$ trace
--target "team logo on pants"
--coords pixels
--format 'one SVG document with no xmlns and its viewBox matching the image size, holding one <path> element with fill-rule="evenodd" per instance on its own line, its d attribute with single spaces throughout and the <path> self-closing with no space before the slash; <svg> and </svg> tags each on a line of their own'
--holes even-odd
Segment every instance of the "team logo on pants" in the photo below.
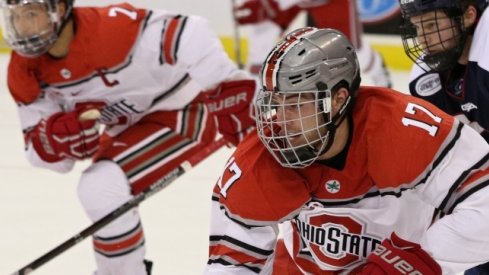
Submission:
<svg viewBox="0 0 489 275">
<path fill-rule="evenodd" d="M 296 220 L 297 227 L 298 231 L 302 238 L 307 244 L 316 263 L 326 269 L 338 270 L 346 268 L 356 264 L 364 259 L 380 244 L 382 239 L 365 233 L 365 223 L 348 216 L 335 216 L 328 214 L 323 213 L 319 214 L 312 214 L 306 215 L 305 220 Z"/>
</svg>

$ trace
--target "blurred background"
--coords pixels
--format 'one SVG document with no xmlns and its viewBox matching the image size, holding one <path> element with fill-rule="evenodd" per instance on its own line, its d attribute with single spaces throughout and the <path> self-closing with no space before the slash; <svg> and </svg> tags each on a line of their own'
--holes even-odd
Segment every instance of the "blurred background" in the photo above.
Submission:
<svg viewBox="0 0 489 275">
<path fill-rule="evenodd" d="M 6 70 L 9 58 L 9 49 L 4 43 L 0 43 L 0 136 L 0 274 L 10 274 L 45 253 L 91 224 L 78 202 L 76 190 L 79 175 L 87 163 L 78 164 L 75 170 L 66 175 L 61 175 L 48 171 L 32 168 L 24 158 L 23 140 L 14 103 L 9 94 L 6 85 Z M 201 273 L 206 262 L 208 249 L 208 220 L 212 187 L 232 149 L 223 148 L 168 187 L 146 201 L 140 206 L 148 247 L 147 258 L 154 261 L 153 274 L 191 275 Z M 399 8 L 396 0 L 359 0 L 358 5 L 367 41 L 382 55 L 391 74 L 394 88 L 407 92 L 408 71 L 412 63 L 404 54 L 399 34 Z M 170 10 L 185 14 L 197 14 L 208 18 L 230 57 L 236 59 L 235 43 L 237 33 L 239 37 L 241 60 L 247 63 L 247 27 L 236 28 L 233 21 L 231 0 L 128 0 L 133 6 Z M 90 240 L 87 239 L 35 271 L 39 275 L 90 275 L 95 269 Z M 74 4 L 79 6 L 104 5 L 121 2 L 112 0 L 97 1 L 93 0 L 76 0 Z M 289 29 L 303 26 L 308 18 L 301 13 Z"/>
<path fill-rule="evenodd" d="M 412 62 L 406 57 L 402 49 L 402 44 L 399 35 L 400 12 L 397 0 L 357 0 L 359 14 L 363 27 L 367 41 L 384 56 L 386 64 L 391 70 L 409 70 Z M 196 14 L 206 17 L 210 22 L 213 28 L 218 34 L 231 58 L 235 59 L 235 24 L 233 23 L 232 8 L 232 0 L 207 0 L 203 1 L 195 0 L 128 0 L 127 2 L 139 7 L 166 9 L 164 10 L 175 11 L 184 14 Z M 239 27 L 239 37 L 241 52 L 241 59 L 246 63 L 248 49 L 247 32 L 247 27 Z M 123 1 L 111 0 L 98 1 L 96 0 L 76 0 L 74 5 L 83 6 L 95 6 L 106 5 Z M 307 19 L 305 14 L 301 13 L 291 25 L 288 29 L 293 29 L 305 25 Z M 10 51 L 4 43 L 0 43 L 0 52 L 6 52 Z M 243 0 L 235 0 L 237 5 Z"/>
</svg>

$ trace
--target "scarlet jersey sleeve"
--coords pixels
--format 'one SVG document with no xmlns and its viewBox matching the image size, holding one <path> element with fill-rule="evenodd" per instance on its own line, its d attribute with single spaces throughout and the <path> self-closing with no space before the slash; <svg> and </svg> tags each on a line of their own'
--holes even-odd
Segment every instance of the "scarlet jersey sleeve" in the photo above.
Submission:
<svg viewBox="0 0 489 275">
<path fill-rule="evenodd" d="M 220 202 L 230 217 L 250 226 L 257 226 L 277 223 L 286 219 L 290 219 L 310 198 L 310 193 L 304 179 L 293 169 L 284 169 L 277 163 L 263 146 L 256 133 L 253 133 L 227 162 L 224 172 L 216 186 Z"/>
<path fill-rule="evenodd" d="M 14 100 L 18 103 L 28 103 L 32 102 L 37 99 L 41 92 L 40 85 L 35 75 L 35 71 L 29 65 L 26 59 L 23 58 L 14 52 L 12 52 L 10 62 L 8 68 L 7 81 L 10 92 Z"/>
<path fill-rule="evenodd" d="M 379 132 L 383 134 L 367 134 L 368 155 L 375 155 L 376 159 L 369 162 L 369 171 L 382 195 L 402 196 L 404 190 L 411 189 L 426 202 L 432 205 L 436 210 L 433 217 L 433 224 L 421 239 L 421 244 L 442 266 L 444 273 L 453 274 L 483 262 L 488 253 L 483 247 L 489 245 L 485 224 L 489 217 L 489 151 L 488 144 L 476 131 L 443 112 L 428 102 L 388 91 L 374 96 L 383 100 L 370 100 L 365 97 L 362 106 L 367 106 L 371 110 L 385 110 L 378 114 L 370 112 L 368 116 L 357 115 L 357 117 L 366 117 L 367 132 Z M 375 95 L 376 91 L 367 91 Z"/>
<path fill-rule="evenodd" d="M 374 96 L 360 96 L 361 105 L 366 107 L 356 110 L 353 117 L 363 117 L 368 150 L 368 155 L 375 156 L 375 160 L 369 160 L 369 171 L 379 189 L 386 194 L 393 194 L 408 189 L 418 188 L 426 201 L 437 207 L 447 207 L 444 202 L 444 198 L 452 192 L 449 187 L 454 184 L 459 188 L 464 187 L 462 177 L 466 177 L 484 167 L 488 152 L 484 139 L 474 131 L 428 102 L 412 97 L 386 90 L 379 93 L 372 90 L 366 90 L 364 94 L 369 94 Z"/>
<path fill-rule="evenodd" d="M 427 102 L 387 90 L 379 91 L 368 90 L 364 89 L 365 93 L 361 94 L 359 101 L 362 108 L 357 108 L 353 114 L 354 118 L 365 119 L 362 123 L 364 128 L 368 156 L 375 156 L 375 159 L 369 160 L 369 171 L 379 189 L 384 190 L 391 188 L 413 188 L 408 183 L 415 181 L 421 174 L 425 173 L 426 169 L 441 152 L 446 145 L 444 143 L 452 138 L 456 134 L 459 123 L 455 122 L 453 118 Z"/>
<path fill-rule="evenodd" d="M 278 233 L 278 223 L 295 216 L 304 204 L 310 200 L 310 193 L 303 179 L 292 169 L 278 169 L 278 164 L 271 156 L 262 145 L 256 134 L 251 134 L 238 146 L 237 150 L 227 163 L 223 174 L 214 188 L 211 224 L 210 249 L 209 261 L 205 274 L 216 274 L 228 272 L 235 274 L 254 274 L 258 273 L 269 274 L 273 258 L 274 249 Z"/>
</svg>

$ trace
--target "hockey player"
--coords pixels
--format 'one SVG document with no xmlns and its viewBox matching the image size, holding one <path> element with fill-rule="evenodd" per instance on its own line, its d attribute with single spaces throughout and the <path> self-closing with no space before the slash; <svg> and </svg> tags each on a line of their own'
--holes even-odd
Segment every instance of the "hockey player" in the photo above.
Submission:
<svg viewBox="0 0 489 275">
<path fill-rule="evenodd" d="M 476 131 L 423 100 L 381 87 L 359 87 L 360 77 L 358 62 L 353 46 L 342 33 L 331 29 L 302 28 L 290 33 L 268 55 L 261 73 L 263 89 L 256 100 L 255 115 L 257 132 L 246 137 L 228 161 L 214 188 L 210 237 L 210 254 L 205 274 L 437 274 L 454 274 L 488 260 L 489 176 L 489 146 Z M 279 224 L 284 241 L 279 241 Z"/>
<path fill-rule="evenodd" d="M 489 64 L 486 57 L 487 46 L 489 42 L 489 34 L 486 29 L 489 24 L 489 13 L 485 11 L 487 4 L 487 0 L 464 0 L 460 1 L 438 0 L 431 3 L 416 0 L 400 2 L 403 21 L 402 36 L 405 52 L 415 63 L 411 71 L 409 87 L 410 93 L 415 96 L 429 101 L 448 113 L 455 116 L 475 129 L 489 142 L 489 112 L 486 107 L 489 106 Z M 466 272 L 466 274 L 489 274 L 489 262 Z"/>
<path fill-rule="evenodd" d="M 246 0 L 243 4 L 239 6 L 235 9 L 235 15 L 238 23 L 248 26 L 249 55 L 250 71 L 253 73 L 258 74 L 261 64 L 282 33 L 296 17 L 300 11 L 305 10 L 312 21 L 312 26 L 320 28 L 333 28 L 341 31 L 348 36 L 356 48 L 363 76 L 367 75 L 375 85 L 389 87 L 392 85 L 389 73 L 380 54 L 372 48 L 362 37 L 363 31 L 361 23 L 359 19 L 357 8 L 357 0 Z"/>
<path fill-rule="evenodd" d="M 250 117 L 250 104 L 256 85 L 248 73 L 238 69 L 227 56 L 216 35 L 210 29 L 207 21 L 201 17 L 180 15 L 162 10 L 144 10 L 125 4 L 97 8 L 89 7 L 73 7 L 73 0 L 3 0 L 4 24 L 4 36 L 13 49 L 8 70 L 8 87 L 17 104 L 25 140 L 27 158 L 33 165 L 63 173 L 70 171 L 77 161 L 93 158 L 91 166 L 83 172 L 78 185 L 78 196 L 89 218 L 94 221 L 104 216 L 164 176 L 194 154 L 215 140 L 218 130 L 229 142 L 237 144 L 255 120 Z M 149 274 L 150 264 L 144 264 L 145 238 L 138 212 L 135 208 L 93 235 L 93 246 L 99 275 L 136 275 Z M 105 131 L 99 140 L 98 123 L 105 125 Z M 214 106 L 211 114 L 206 104 Z M 97 120 L 97 109 L 101 115 Z"/>
<path fill-rule="evenodd" d="M 434 104 L 446 112 L 469 124 L 481 134 L 489 142 L 489 77 L 489 62 L 487 58 L 487 46 L 489 42 L 489 12 L 484 12 L 487 5 L 487 0 L 440 0 L 429 2 L 414 0 L 412 1 L 401 1 L 401 11 L 403 20 L 402 37 L 406 54 L 417 64 L 411 70 L 409 89 L 412 95 L 422 98 Z"/>
</svg>

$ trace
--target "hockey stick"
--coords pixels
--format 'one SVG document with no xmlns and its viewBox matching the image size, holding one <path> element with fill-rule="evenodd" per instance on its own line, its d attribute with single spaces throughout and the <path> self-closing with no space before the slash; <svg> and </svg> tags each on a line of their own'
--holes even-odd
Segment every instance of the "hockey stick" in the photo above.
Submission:
<svg viewBox="0 0 489 275">
<path fill-rule="evenodd" d="M 244 67 L 243 60 L 242 62 L 241 55 L 241 40 L 236 16 L 234 10 L 237 5 L 236 4 L 236 0 L 231 0 L 232 8 L 233 30 L 234 28 L 234 42 L 235 52 L 236 62 L 239 69 L 243 69 Z"/>
<path fill-rule="evenodd" d="M 159 180 L 143 191 L 110 213 L 106 215 L 85 229 L 43 255 L 12 274 L 13 275 L 23 275 L 28 274 L 62 253 L 93 234 L 97 231 L 116 219 L 152 195 L 165 188 L 171 183 L 186 172 L 191 168 L 196 165 L 226 144 L 226 141 L 219 139 L 203 149 Z"/>
</svg>

